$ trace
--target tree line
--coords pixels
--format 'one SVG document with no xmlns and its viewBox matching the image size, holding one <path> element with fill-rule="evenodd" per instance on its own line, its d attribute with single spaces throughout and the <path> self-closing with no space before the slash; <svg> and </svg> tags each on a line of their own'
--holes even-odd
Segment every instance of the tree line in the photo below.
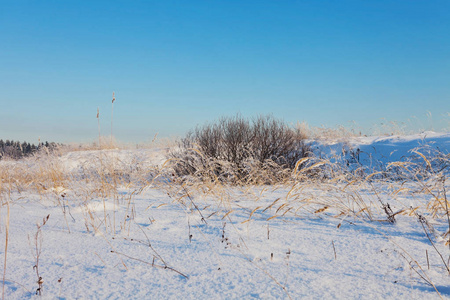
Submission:
<svg viewBox="0 0 450 300">
<path fill-rule="evenodd" d="M 8 140 L 4 141 L 0 138 L 0 159 L 7 157 L 9 158 L 18 159 L 32 155 L 37 152 L 45 148 L 52 152 L 56 147 L 61 146 L 56 143 L 52 142 L 50 143 L 46 141 L 45 143 L 41 142 L 37 145 L 28 143 L 24 141 L 22 143 L 18 141 Z"/>
</svg>

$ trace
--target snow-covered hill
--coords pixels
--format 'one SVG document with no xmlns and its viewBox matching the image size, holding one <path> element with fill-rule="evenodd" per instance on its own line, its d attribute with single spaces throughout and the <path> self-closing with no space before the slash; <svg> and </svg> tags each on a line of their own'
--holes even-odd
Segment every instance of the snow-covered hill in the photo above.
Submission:
<svg viewBox="0 0 450 300">
<path fill-rule="evenodd" d="M 49 299 L 296 299 L 429 299 L 450 298 L 449 273 L 446 266 L 450 252 L 445 243 L 449 226 L 445 211 L 446 192 L 450 189 L 449 181 L 403 182 L 293 182 L 285 185 L 236 187 L 203 183 L 184 187 L 172 182 L 139 180 L 166 162 L 166 149 L 139 150 L 77 151 L 54 157 L 0 162 L 2 199 L 0 233 L 0 256 L 4 273 L 4 299 L 44 298 Z M 448 156 L 450 145 L 450 134 L 426 133 L 414 136 L 364 137 L 344 141 L 318 142 L 314 145 L 317 155 L 329 158 L 344 151 L 344 160 L 369 166 L 384 165 L 411 155 L 411 148 L 434 149 Z M 385 205 L 389 206 L 396 223 L 389 223 Z M 130 175 L 126 181 L 115 181 L 116 176 Z M 358 148 L 359 162 L 352 161 Z"/>
<path fill-rule="evenodd" d="M 390 136 L 355 137 L 338 140 L 315 141 L 311 143 L 315 155 L 319 157 L 330 158 L 336 157 L 354 167 L 363 166 L 373 171 L 379 171 L 384 170 L 389 163 L 401 161 L 409 161 L 418 155 L 413 152 L 413 150 L 418 151 L 426 156 L 435 156 L 438 152 L 445 156 L 450 154 L 450 133 L 437 133 L 429 131 L 418 134 L 405 136 L 394 135 Z"/>
</svg>

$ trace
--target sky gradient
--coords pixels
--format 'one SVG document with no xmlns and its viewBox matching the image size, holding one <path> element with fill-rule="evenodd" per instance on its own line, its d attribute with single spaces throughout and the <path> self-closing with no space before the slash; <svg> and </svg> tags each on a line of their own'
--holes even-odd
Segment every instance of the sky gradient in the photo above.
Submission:
<svg viewBox="0 0 450 300">
<path fill-rule="evenodd" d="M 312 126 L 351 126 L 368 133 L 385 121 L 394 121 L 409 128 L 442 131 L 449 130 L 450 90 L 450 1 L 160 1 L 19 1 L 0 1 L 0 138 L 34 142 L 39 139 L 60 142 L 94 142 L 98 134 L 96 114 L 99 106 L 102 135 L 110 135 L 112 90 L 117 94 L 114 109 L 114 134 L 120 142 L 143 142 L 151 140 L 157 132 L 161 137 L 179 136 L 198 124 L 239 113 L 248 117 L 269 113 L 290 123 L 305 121 Z"/>
</svg>

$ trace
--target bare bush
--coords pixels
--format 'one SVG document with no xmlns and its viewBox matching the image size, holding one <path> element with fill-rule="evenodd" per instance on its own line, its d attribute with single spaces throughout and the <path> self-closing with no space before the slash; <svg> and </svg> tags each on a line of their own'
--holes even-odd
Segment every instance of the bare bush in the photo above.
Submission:
<svg viewBox="0 0 450 300">
<path fill-rule="evenodd" d="M 251 120 L 246 119 L 239 115 L 232 117 L 223 117 L 216 122 L 197 127 L 186 135 L 178 144 L 177 150 L 171 152 L 169 157 L 175 160 L 174 168 L 177 175 L 205 175 L 205 171 L 212 176 L 218 178 L 233 178 L 241 180 L 250 174 L 254 174 L 255 168 L 274 169 L 272 168 L 293 169 L 298 160 L 309 155 L 310 151 L 309 147 L 305 141 L 305 136 L 297 129 L 291 128 L 282 121 L 271 116 L 260 116 Z"/>
</svg>

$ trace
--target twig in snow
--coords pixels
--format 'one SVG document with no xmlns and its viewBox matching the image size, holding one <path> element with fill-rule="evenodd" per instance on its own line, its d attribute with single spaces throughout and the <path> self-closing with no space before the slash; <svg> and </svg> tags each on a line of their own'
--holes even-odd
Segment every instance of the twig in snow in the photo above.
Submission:
<svg viewBox="0 0 450 300">
<path fill-rule="evenodd" d="M 332 243 L 334 254 L 335 259 L 336 261 L 337 257 L 334 241 L 332 239 Z"/>
<path fill-rule="evenodd" d="M 130 256 L 126 254 L 111 250 L 111 253 L 115 253 L 119 255 L 121 255 L 127 258 L 141 262 L 152 266 L 153 267 L 164 269 L 167 269 L 177 273 L 187 279 L 189 278 L 188 276 L 173 268 L 166 265 L 158 265 L 154 263 L 154 259 L 152 263 L 136 258 Z"/>
</svg>

